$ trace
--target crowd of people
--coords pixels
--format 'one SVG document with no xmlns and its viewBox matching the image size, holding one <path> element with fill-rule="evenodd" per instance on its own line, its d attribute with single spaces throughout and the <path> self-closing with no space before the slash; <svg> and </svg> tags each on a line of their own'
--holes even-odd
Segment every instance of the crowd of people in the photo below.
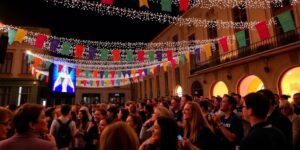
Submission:
<svg viewBox="0 0 300 150">
<path fill-rule="evenodd" d="M 72 105 L 64 104 L 46 108 L 38 104 L 32 104 L 28 103 L 18 107 L 0 107 L 0 150 L 255 150 L 263 150 L 267 149 L 278 150 L 300 150 L 300 93 L 297 93 L 292 96 L 293 102 L 289 102 L 286 97 L 280 97 L 269 90 L 265 89 L 254 93 L 250 93 L 243 97 L 236 93 L 226 94 L 222 97 L 214 97 L 211 99 L 203 98 L 203 96 L 194 96 L 184 95 L 181 97 L 174 96 L 167 100 L 149 99 L 142 101 L 129 101 L 124 104 L 114 104 L 104 103 L 87 105 L 83 104 Z"/>
</svg>

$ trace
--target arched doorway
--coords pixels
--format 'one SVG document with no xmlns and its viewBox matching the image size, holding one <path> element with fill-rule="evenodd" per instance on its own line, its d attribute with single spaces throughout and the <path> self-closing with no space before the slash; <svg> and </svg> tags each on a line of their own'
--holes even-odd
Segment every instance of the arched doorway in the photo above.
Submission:
<svg viewBox="0 0 300 150">
<path fill-rule="evenodd" d="M 290 99 L 289 97 L 289 101 L 292 101 L 292 97 L 295 93 L 300 92 L 300 67 L 295 67 L 288 70 L 284 73 L 282 74 L 281 79 L 279 83 L 280 94 L 284 94 L 292 96 L 291 97 Z"/>
<path fill-rule="evenodd" d="M 238 87 L 238 91 L 241 96 L 243 96 L 247 95 L 247 94 L 252 92 L 256 92 L 260 90 L 265 88 L 263 83 L 262 80 L 258 77 L 254 75 L 250 75 L 248 76 L 247 76 L 241 80 Z"/>
<path fill-rule="evenodd" d="M 179 85 L 177 85 L 175 89 L 176 94 L 175 92 L 176 96 L 182 97 L 181 96 L 183 95 L 183 91 L 181 86 Z"/>
<path fill-rule="evenodd" d="M 203 88 L 200 82 L 199 81 L 195 81 L 192 83 L 191 90 L 191 95 L 194 95 L 192 96 L 197 95 L 203 95 Z"/>
<path fill-rule="evenodd" d="M 213 85 L 211 89 L 211 92 L 212 96 L 218 96 L 223 97 L 224 94 L 228 94 L 228 88 L 226 84 L 222 81 L 219 81 L 214 84 Z"/>
</svg>

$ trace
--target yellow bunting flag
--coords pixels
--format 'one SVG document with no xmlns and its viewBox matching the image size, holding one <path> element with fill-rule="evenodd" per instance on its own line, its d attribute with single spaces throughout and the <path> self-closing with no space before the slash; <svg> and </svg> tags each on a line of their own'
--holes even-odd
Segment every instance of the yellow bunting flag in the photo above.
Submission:
<svg viewBox="0 0 300 150">
<path fill-rule="evenodd" d="M 36 74 L 36 79 L 39 79 L 40 73 L 38 71 Z"/>
<path fill-rule="evenodd" d="M 148 8 L 149 8 L 148 1 L 149 0 L 139 0 L 139 5 L 140 7 L 145 6 Z"/>
<path fill-rule="evenodd" d="M 22 43 L 26 34 L 27 34 L 27 31 L 22 29 L 18 29 L 14 40 L 15 41 Z"/>
<path fill-rule="evenodd" d="M 212 56 L 211 48 L 211 44 L 209 43 L 205 45 L 204 44 L 203 48 L 205 51 L 206 57 L 207 59 Z"/>
<path fill-rule="evenodd" d="M 80 86 L 81 84 L 81 80 L 77 80 L 77 82 L 76 86 Z"/>
<path fill-rule="evenodd" d="M 189 53 L 185 53 L 185 57 L 187 62 L 190 62 L 190 53 L 188 52 Z"/>
<path fill-rule="evenodd" d="M 131 72 L 131 73 L 134 78 L 136 74 L 136 70 L 134 68 Z"/>
<path fill-rule="evenodd" d="M 110 80 L 105 80 L 105 85 L 108 85 L 106 86 L 110 85 Z"/>
<path fill-rule="evenodd" d="M 166 73 L 167 69 L 167 63 L 163 63 L 163 69 Z"/>
</svg>

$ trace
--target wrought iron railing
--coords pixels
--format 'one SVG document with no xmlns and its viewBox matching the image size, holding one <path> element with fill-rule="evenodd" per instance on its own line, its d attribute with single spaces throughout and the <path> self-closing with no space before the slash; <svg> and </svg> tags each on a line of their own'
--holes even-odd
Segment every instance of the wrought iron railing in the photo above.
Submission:
<svg viewBox="0 0 300 150">
<path fill-rule="evenodd" d="M 287 32 L 282 34 L 276 35 L 265 40 L 254 43 L 246 47 L 240 48 L 218 56 L 213 56 L 209 59 L 201 62 L 193 66 L 191 66 L 191 70 L 190 73 L 193 74 L 197 71 L 198 71 L 212 67 L 226 62 L 231 62 L 231 61 L 243 58 L 247 56 L 255 55 L 259 55 L 262 52 L 275 50 L 275 48 L 282 46 L 299 41 L 300 41 L 300 28 L 296 28 L 295 30 Z"/>
</svg>

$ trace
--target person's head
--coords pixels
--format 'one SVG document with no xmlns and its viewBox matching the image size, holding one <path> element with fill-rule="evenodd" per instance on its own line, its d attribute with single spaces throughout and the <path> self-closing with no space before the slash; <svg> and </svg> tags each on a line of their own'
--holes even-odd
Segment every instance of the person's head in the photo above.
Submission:
<svg viewBox="0 0 300 150">
<path fill-rule="evenodd" d="M 100 145 L 99 150 L 138 150 L 139 142 L 137 135 L 134 130 L 125 123 L 121 122 L 117 122 L 107 127 L 107 129 L 105 129 L 101 135 L 100 140 Z"/>
<path fill-rule="evenodd" d="M 182 96 L 181 98 L 180 105 L 182 109 L 186 103 L 193 100 L 191 96 L 186 94 Z"/>
<path fill-rule="evenodd" d="M 172 150 L 176 150 L 177 148 L 177 143 L 178 127 L 176 122 L 174 119 L 167 117 L 158 117 L 154 124 L 152 131 L 152 137 L 155 139 L 159 140 L 160 146 L 159 146 L 161 150 L 167 149 Z"/>
<path fill-rule="evenodd" d="M 259 93 L 249 93 L 251 94 L 247 94 L 244 98 L 243 111 L 243 118 L 249 121 L 251 121 L 251 117 L 253 118 L 264 119 L 266 118 L 270 105 L 270 104 L 267 98 L 263 94 Z"/>
<path fill-rule="evenodd" d="M 141 117 L 138 115 L 134 114 L 130 114 L 130 116 L 129 114 L 126 120 L 126 123 L 130 126 L 139 134 L 140 128 L 141 130 L 142 122 Z"/>
<path fill-rule="evenodd" d="M 14 113 L 16 111 L 17 107 L 17 105 L 15 104 L 10 104 L 9 106 L 8 104 L 8 109 L 12 112 Z"/>
<path fill-rule="evenodd" d="M 280 101 L 287 101 L 290 97 L 291 96 L 287 95 L 284 94 L 280 96 Z"/>
<path fill-rule="evenodd" d="M 77 116 L 78 121 L 83 123 L 85 126 L 89 120 L 87 113 L 85 110 L 80 110 Z"/>
<path fill-rule="evenodd" d="M 157 117 L 163 116 L 168 117 L 172 117 L 169 110 L 166 108 L 161 106 L 157 106 L 155 109 L 153 114 L 152 117 L 153 120 L 156 120 Z"/>
<path fill-rule="evenodd" d="M 114 106 L 112 106 L 108 108 L 107 111 L 107 117 L 112 118 L 110 119 L 115 120 L 117 117 L 118 109 Z"/>
<path fill-rule="evenodd" d="M 17 110 L 15 115 L 13 119 L 13 123 L 16 129 L 17 133 L 22 134 L 24 134 L 28 132 L 43 133 L 47 132 L 48 128 L 47 127 L 47 121 L 45 116 L 44 107 L 40 105 L 36 104 L 31 104 L 27 103 L 22 106 Z"/>
<path fill-rule="evenodd" d="M 293 96 L 293 103 L 296 105 L 300 105 L 300 93 L 295 93 Z"/>
<path fill-rule="evenodd" d="M 241 102 L 241 95 L 239 94 L 234 94 L 233 96 L 235 99 L 237 103 L 238 106 Z"/>
<path fill-rule="evenodd" d="M 216 96 L 218 97 L 214 97 L 213 100 L 213 105 L 215 109 L 219 109 L 220 107 L 220 106 L 222 99 L 220 96 Z"/>
<path fill-rule="evenodd" d="M 190 131 L 190 137 L 187 137 L 193 142 L 195 142 L 199 133 L 198 134 L 199 129 L 201 126 L 205 126 L 207 125 L 205 122 L 200 110 L 200 106 L 195 102 L 189 102 L 184 106 L 183 113 L 183 117 L 185 126 L 184 129 L 184 135 L 187 136 L 188 132 L 189 129 Z"/>
<path fill-rule="evenodd" d="M 199 102 L 200 109 L 202 113 L 207 112 L 209 108 L 209 102 L 210 104 L 209 100 L 203 100 Z"/>
<path fill-rule="evenodd" d="M 101 115 L 102 115 L 100 109 L 95 109 L 95 110 L 93 114 L 93 120 L 96 122 L 100 122 L 101 118 L 102 120 Z M 106 112 L 105 113 L 106 115 Z"/>
<path fill-rule="evenodd" d="M 180 107 L 180 98 L 176 96 L 175 98 L 174 96 L 171 100 L 171 108 L 176 110 L 177 109 L 181 108 Z"/>
<path fill-rule="evenodd" d="M 137 113 L 137 109 L 136 104 L 132 103 L 130 104 L 128 109 L 129 113 L 136 114 Z"/>
<path fill-rule="evenodd" d="M 123 108 L 124 109 L 120 109 L 118 115 L 118 119 L 125 122 L 129 114 L 128 110 Z"/>
<path fill-rule="evenodd" d="M 0 141 L 6 139 L 7 137 L 6 138 L 9 128 L 10 130 L 10 125 L 13 117 L 13 113 L 9 110 L 3 107 L 0 107 Z"/>
<path fill-rule="evenodd" d="M 292 105 L 292 104 L 287 101 L 280 101 L 279 108 L 279 109 L 283 115 L 288 117 L 289 116 L 293 114 L 294 113 L 294 109 Z"/>
<path fill-rule="evenodd" d="M 221 111 L 225 112 L 232 111 L 236 108 L 236 104 L 237 104 L 236 100 L 232 96 L 225 94 L 222 99 L 221 105 L 220 107 Z"/>
<path fill-rule="evenodd" d="M 61 114 L 64 116 L 68 116 L 70 114 L 71 106 L 67 104 L 63 104 L 61 107 Z"/>
<path fill-rule="evenodd" d="M 152 114 L 153 112 L 153 106 L 150 104 L 146 104 L 144 108 L 144 112 L 148 114 Z"/>
<path fill-rule="evenodd" d="M 105 118 L 100 120 L 98 128 L 100 133 L 102 133 L 107 125 L 111 124 L 112 122 L 113 121 L 109 118 Z"/>
<path fill-rule="evenodd" d="M 264 90 L 259 90 L 258 93 L 260 93 L 264 95 L 268 100 L 271 106 L 275 106 L 276 105 L 274 93 L 271 91 L 267 89 L 262 89 Z"/>
<path fill-rule="evenodd" d="M 276 104 L 278 107 L 279 103 L 279 100 L 280 98 L 278 94 L 274 93 L 275 102 L 275 106 Z"/>
</svg>

